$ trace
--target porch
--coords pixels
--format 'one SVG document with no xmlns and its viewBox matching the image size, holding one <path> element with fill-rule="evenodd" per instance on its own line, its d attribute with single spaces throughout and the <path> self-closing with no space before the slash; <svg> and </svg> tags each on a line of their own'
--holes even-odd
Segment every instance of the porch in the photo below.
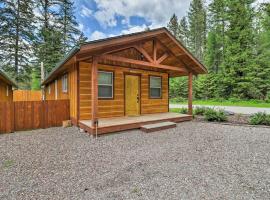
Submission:
<svg viewBox="0 0 270 200">
<path fill-rule="evenodd" d="M 133 129 L 137 129 L 144 125 L 162 122 L 168 121 L 175 122 L 180 122 L 193 120 L 191 115 L 180 114 L 178 113 L 172 113 L 166 112 L 168 113 L 147 114 L 138 116 L 131 116 L 133 117 L 126 116 L 122 117 L 106 118 L 100 118 L 98 121 L 98 134 L 102 134 L 115 132 L 120 131 Z M 92 120 L 80 120 L 79 125 L 79 127 L 83 129 L 85 131 L 91 134 L 95 134 L 95 127 L 92 126 Z"/>
</svg>

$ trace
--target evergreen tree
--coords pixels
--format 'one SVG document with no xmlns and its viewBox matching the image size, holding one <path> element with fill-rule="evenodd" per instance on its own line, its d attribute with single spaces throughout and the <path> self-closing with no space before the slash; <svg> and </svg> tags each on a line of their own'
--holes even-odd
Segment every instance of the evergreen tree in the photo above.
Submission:
<svg viewBox="0 0 270 200">
<path fill-rule="evenodd" d="M 75 45 L 77 44 L 79 38 L 80 42 L 81 42 L 86 39 L 77 27 L 78 27 L 78 24 L 74 15 L 74 9 L 73 2 L 70 0 L 61 0 L 60 6 L 59 19 L 60 28 L 62 35 L 62 39 L 63 51 L 64 55 L 68 51 Z"/>
<path fill-rule="evenodd" d="M 252 85 L 251 81 L 253 77 L 251 75 L 254 65 L 254 53 L 253 55 L 254 38 L 252 25 L 254 12 L 251 4 L 255 1 L 253 0 L 229 0 L 228 3 L 228 12 L 227 10 L 229 24 L 226 33 L 226 47 L 224 64 L 225 70 L 225 83 L 226 91 L 227 95 L 232 95 L 236 97 L 245 98 L 253 98 L 252 93 Z"/>
<path fill-rule="evenodd" d="M 31 63 L 33 56 L 31 49 L 34 38 L 34 28 L 33 21 L 34 15 L 33 13 L 34 5 L 32 0 L 2 0 L 0 6 L 0 34 L 1 48 L 0 52 L 3 63 L 3 67 L 4 71 L 11 75 L 20 85 L 24 83 L 29 82 L 31 78 Z"/>
<path fill-rule="evenodd" d="M 226 1 L 228 0 L 213 0 L 213 1 L 209 6 L 209 18 L 208 23 L 210 31 L 209 32 L 207 39 L 207 48 L 206 46 L 207 52 L 205 58 L 206 65 L 211 69 L 211 71 L 216 73 L 220 71 L 220 68 L 224 60 L 225 42 L 225 31 L 227 19 L 226 16 Z"/>
<path fill-rule="evenodd" d="M 172 17 L 171 17 L 169 22 L 167 26 L 170 32 L 178 39 L 179 27 L 178 18 L 175 13 L 174 15 L 173 13 Z"/>
<path fill-rule="evenodd" d="M 203 58 L 206 40 L 206 30 L 207 32 L 206 25 L 206 10 L 204 6 L 204 4 L 202 0 L 192 0 L 190 6 L 190 8 L 188 14 L 189 27 L 190 33 L 189 32 L 190 38 L 190 46 L 191 50 L 197 58 L 201 61 L 203 61 Z"/>
<path fill-rule="evenodd" d="M 257 46 L 256 65 L 253 70 L 254 70 L 254 73 L 253 84 L 257 89 L 255 93 L 257 99 L 258 98 L 265 100 L 266 98 L 270 99 L 270 44 L 270 3 L 265 3 L 260 11 L 261 14 L 262 12 L 261 26 L 261 30 L 258 35 Z"/>
<path fill-rule="evenodd" d="M 39 13 L 37 20 L 39 25 L 37 33 L 38 38 L 35 42 L 36 67 L 40 79 L 40 63 L 43 62 L 44 64 L 44 68 L 46 73 L 50 72 L 63 55 L 63 47 L 62 43 L 63 43 L 62 39 L 63 34 L 61 32 L 60 26 L 57 20 L 59 16 L 59 11 L 51 8 L 55 7 L 59 7 L 61 2 L 56 0 L 38 0 L 36 7 L 37 6 Z"/>
<path fill-rule="evenodd" d="M 178 36 L 183 45 L 188 48 L 189 46 L 188 47 L 189 43 L 189 30 L 187 21 L 186 17 L 183 17 L 180 21 L 179 26 L 179 30 L 178 35 L 180 36 Z"/>
</svg>

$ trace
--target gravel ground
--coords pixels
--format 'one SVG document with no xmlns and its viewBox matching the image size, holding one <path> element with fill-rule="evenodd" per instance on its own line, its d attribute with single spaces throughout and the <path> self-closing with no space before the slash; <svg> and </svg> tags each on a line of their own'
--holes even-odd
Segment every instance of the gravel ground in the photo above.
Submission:
<svg viewBox="0 0 270 200">
<path fill-rule="evenodd" d="M 83 133 L 79 133 L 76 128 L 55 128 L 10 134 L 0 135 L 0 199 L 113 199 L 222 199 L 270 199 L 270 129 L 223 125 L 195 122 L 179 123 L 177 128 L 146 134 L 137 130 L 108 135 L 100 137 L 96 140 Z"/>
</svg>

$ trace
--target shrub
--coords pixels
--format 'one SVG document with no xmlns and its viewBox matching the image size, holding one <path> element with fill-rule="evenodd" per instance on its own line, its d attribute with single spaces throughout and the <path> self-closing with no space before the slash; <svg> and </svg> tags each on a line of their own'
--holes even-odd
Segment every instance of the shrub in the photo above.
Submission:
<svg viewBox="0 0 270 200">
<path fill-rule="evenodd" d="M 183 107 L 184 108 L 180 108 L 179 113 L 183 114 L 187 114 L 188 113 L 188 109 Z"/>
<path fill-rule="evenodd" d="M 222 122 L 227 121 L 227 117 L 224 111 L 222 110 L 217 110 L 217 111 L 213 109 L 209 108 L 205 111 L 204 115 L 206 120 L 209 121 L 213 121 Z"/>
<path fill-rule="evenodd" d="M 194 112 L 194 115 L 204 115 L 207 110 L 211 108 L 205 107 L 196 107 L 193 112 Z"/>
<path fill-rule="evenodd" d="M 251 116 L 249 120 L 249 124 L 254 125 L 266 125 L 270 126 L 270 115 L 267 114 L 262 112 L 258 112 L 260 113 L 257 113 Z"/>
</svg>

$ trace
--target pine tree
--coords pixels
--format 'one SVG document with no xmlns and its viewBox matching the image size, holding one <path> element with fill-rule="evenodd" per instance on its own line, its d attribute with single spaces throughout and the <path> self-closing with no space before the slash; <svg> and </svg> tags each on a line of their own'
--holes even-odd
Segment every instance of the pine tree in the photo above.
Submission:
<svg viewBox="0 0 270 200">
<path fill-rule="evenodd" d="M 179 26 L 179 30 L 178 35 L 180 36 L 178 36 L 183 45 L 188 48 L 189 46 L 188 47 L 189 43 L 189 30 L 187 21 L 186 17 L 183 17 L 180 21 Z"/>
<path fill-rule="evenodd" d="M 255 1 L 253 0 L 229 0 L 228 3 L 228 12 L 227 10 L 229 24 L 226 33 L 226 47 L 224 64 L 225 70 L 225 75 L 226 90 L 228 95 L 232 95 L 236 97 L 245 98 L 253 98 L 252 93 L 252 85 L 251 81 L 253 77 L 251 75 L 253 66 L 254 56 L 253 51 L 254 41 L 254 37 L 252 25 L 254 12 L 251 4 Z"/>
<path fill-rule="evenodd" d="M 59 16 L 59 12 L 51 8 L 55 7 L 60 6 L 61 1 L 55 0 L 39 0 L 36 5 L 38 9 L 39 13 L 38 18 L 37 16 L 37 21 L 40 26 L 38 28 L 37 38 L 38 38 L 35 42 L 36 67 L 38 74 L 40 74 L 40 63 L 43 62 L 44 66 L 45 72 L 48 73 L 53 69 L 57 62 L 63 57 L 63 53 L 62 36 L 61 30 L 57 20 Z"/>
<path fill-rule="evenodd" d="M 167 26 L 170 32 L 178 39 L 180 38 L 178 38 L 179 28 L 178 18 L 175 13 L 174 15 L 173 13 L 172 17 L 171 17 L 169 22 Z"/>
<path fill-rule="evenodd" d="M 190 38 L 190 44 L 191 50 L 197 58 L 201 61 L 203 61 L 203 58 L 206 40 L 206 30 L 207 32 L 206 25 L 206 10 L 204 4 L 202 0 L 192 0 L 189 10 L 188 15 L 189 26 L 190 34 L 189 32 Z"/>
<path fill-rule="evenodd" d="M 35 29 L 33 21 L 34 15 L 33 13 L 34 5 L 32 0 L 2 0 L 0 8 L 0 21 L 1 25 L 0 28 L 0 34 L 1 48 L 0 52 L 4 70 L 9 74 L 21 85 L 28 86 L 27 81 L 29 84 L 31 77 L 31 62 L 33 57 L 31 49 L 34 38 L 34 29 Z"/>
<path fill-rule="evenodd" d="M 208 22 L 210 31 L 209 32 L 207 39 L 207 48 L 206 46 L 207 51 L 205 59 L 207 65 L 211 68 L 213 72 L 217 73 L 221 70 L 220 68 L 224 60 L 225 44 L 225 30 L 227 21 L 226 14 L 226 1 L 228 0 L 213 0 L 213 1 L 209 6 L 209 18 Z"/>
<path fill-rule="evenodd" d="M 82 42 L 82 40 L 86 40 L 86 39 L 77 27 L 78 27 L 78 24 L 75 17 L 74 13 L 74 9 L 73 2 L 70 0 L 61 0 L 60 6 L 59 19 L 60 28 L 62 35 L 63 52 L 64 54 L 68 51 L 75 45 L 77 44 L 79 38 L 80 42 Z"/>
<path fill-rule="evenodd" d="M 256 90 L 255 94 L 257 95 L 256 97 L 264 100 L 268 98 L 269 100 L 270 98 L 270 46 L 270 3 L 265 3 L 262 7 L 258 14 L 262 14 L 262 19 L 260 19 L 261 23 L 261 30 L 258 34 L 257 45 L 256 65 L 254 69 L 254 72 L 253 85 L 255 85 L 257 90 Z"/>
</svg>

